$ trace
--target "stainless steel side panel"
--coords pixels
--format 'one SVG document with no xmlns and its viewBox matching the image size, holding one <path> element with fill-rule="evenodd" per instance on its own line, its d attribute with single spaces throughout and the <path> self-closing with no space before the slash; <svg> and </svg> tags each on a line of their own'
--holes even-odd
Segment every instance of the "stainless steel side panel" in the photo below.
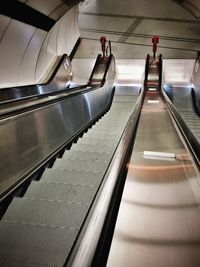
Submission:
<svg viewBox="0 0 200 267">
<path fill-rule="evenodd" d="M 74 135 L 99 114 L 107 108 L 110 102 L 111 95 L 114 77 L 114 72 L 109 73 L 107 83 L 102 87 L 92 91 L 72 97 L 62 101 L 13 117 L 11 117 L 1 122 L 0 127 L 0 190 L 1 194 L 10 187 L 13 183 L 17 183 L 22 179 L 41 162 L 45 160 L 48 156 L 70 139 Z"/>
</svg>

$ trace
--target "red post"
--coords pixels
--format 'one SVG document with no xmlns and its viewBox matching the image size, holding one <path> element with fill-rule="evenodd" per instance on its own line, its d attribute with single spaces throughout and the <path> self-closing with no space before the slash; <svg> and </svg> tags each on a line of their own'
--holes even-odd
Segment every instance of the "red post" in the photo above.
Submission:
<svg viewBox="0 0 200 267">
<path fill-rule="evenodd" d="M 153 48 L 153 59 L 155 60 L 156 53 L 157 49 L 157 45 L 159 42 L 159 37 L 156 33 L 155 36 L 154 34 L 152 38 Z"/>
<path fill-rule="evenodd" d="M 100 40 L 101 44 L 101 48 L 103 53 L 103 57 L 105 57 L 106 49 L 106 44 L 107 40 L 105 36 L 101 36 Z"/>
</svg>

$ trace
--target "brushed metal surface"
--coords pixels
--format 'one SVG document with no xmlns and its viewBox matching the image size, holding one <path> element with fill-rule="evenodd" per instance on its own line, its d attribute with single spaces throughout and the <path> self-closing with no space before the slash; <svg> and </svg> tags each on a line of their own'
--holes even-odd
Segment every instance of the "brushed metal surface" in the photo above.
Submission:
<svg viewBox="0 0 200 267">
<path fill-rule="evenodd" d="M 112 88 L 115 74 L 115 72 L 112 67 L 108 72 L 107 79 L 103 87 L 82 94 L 76 95 L 72 97 L 25 113 L 10 117 L 0 122 L 0 184 L 0 190 L 1 194 L 11 186 L 27 175 L 32 170 L 43 161 L 52 153 L 71 138 L 87 124 L 101 113 L 107 109 L 111 99 Z"/>
<path fill-rule="evenodd" d="M 2 248 L 0 251 L 0 266 L 18 266 L 19 261 L 20 267 L 29 265 L 37 267 L 40 266 L 63 266 L 65 261 L 83 222 L 89 208 L 106 172 L 113 155 L 105 151 L 101 153 L 96 152 L 84 152 L 84 159 L 82 150 L 76 151 L 76 158 L 74 158 L 74 151 L 71 149 L 66 151 L 61 159 L 57 159 L 51 169 L 47 168 L 39 181 L 32 182 L 25 194 L 22 198 L 14 198 L 9 206 L 0 223 L 0 245 Z M 79 139 L 77 143 L 72 145 L 72 148 L 78 146 L 80 141 L 90 147 L 88 134 L 94 133 L 94 129 L 101 123 L 101 130 L 97 130 L 98 134 L 95 139 L 91 139 L 94 148 L 98 149 L 95 144 L 99 142 L 103 150 L 109 140 L 105 139 L 103 144 L 102 139 L 98 139 L 99 134 L 103 132 L 110 136 L 110 128 L 107 127 L 108 121 L 116 122 L 113 128 L 117 133 L 121 132 L 112 144 L 113 148 L 117 146 L 126 124 L 134 108 L 137 97 L 136 95 L 128 104 L 121 95 L 121 103 L 118 96 L 116 102 L 114 97 L 112 105 L 108 113 Z M 126 150 L 123 145 L 117 151 L 116 159 L 121 164 L 121 158 Z M 98 241 L 97 231 L 94 228 L 97 222 L 93 222 L 92 229 L 95 233 L 95 240 Z M 101 197 L 104 199 L 109 192 L 107 187 Z M 85 248 L 90 251 L 89 245 L 94 249 L 95 247 L 91 241 Z M 103 220 L 102 213 L 97 209 L 98 216 Z M 112 179 L 107 179 L 108 188 Z M 127 138 L 123 138 L 123 143 L 127 144 Z M 131 115 L 132 123 L 136 122 Z M 133 128 L 127 126 L 128 131 Z M 83 266 L 83 259 L 81 259 L 81 266 Z M 96 159 L 90 155 L 95 154 Z M 116 172 L 116 165 L 115 163 L 114 172 Z M 104 214 L 106 215 L 106 211 L 103 207 Z M 84 167 L 80 171 L 80 166 Z M 105 157 L 101 156 L 105 153 Z M 87 164 L 90 160 L 90 165 Z M 110 205 L 108 200 L 107 205 Z M 107 164 L 104 164 L 106 160 Z"/>
<path fill-rule="evenodd" d="M 200 190 L 200 177 L 193 160 L 178 131 L 175 127 L 163 101 L 157 92 L 148 92 L 145 98 L 140 119 L 134 147 L 130 162 L 128 165 L 128 172 L 111 247 L 107 264 L 107 266 L 143 267 L 195 267 L 200 266 L 200 214 L 199 210 Z M 170 160 L 142 156 L 145 150 L 165 152 L 172 152 L 176 154 L 176 158 Z M 148 103 L 148 99 L 159 99 L 158 105 Z"/>
</svg>

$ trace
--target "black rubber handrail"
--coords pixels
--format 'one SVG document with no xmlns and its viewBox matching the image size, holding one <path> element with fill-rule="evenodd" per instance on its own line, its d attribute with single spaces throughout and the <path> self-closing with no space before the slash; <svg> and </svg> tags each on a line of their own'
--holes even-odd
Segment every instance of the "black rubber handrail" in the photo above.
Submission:
<svg viewBox="0 0 200 267">
<path fill-rule="evenodd" d="M 95 68 L 97 67 L 97 63 L 98 64 L 101 57 L 101 54 L 98 54 L 97 59 L 96 59 L 94 67 L 89 78 L 89 82 L 88 83 L 90 84 L 92 80 L 92 78 L 94 74 Z"/>
<path fill-rule="evenodd" d="M 24 94 L 29 91 L 36 92 L 38 87 L 44 88 L 50 86 L 50 85 L 56 77 L 56 75 L 58 72 L 65 59 L 68 56 L 65 54 L 63 55 L 62 55 L 52 74 L 51 75 L 51 76 L 45 83 L 29 85 L 19 86 L 15 87 L 7 88 L 0 89 L 0 105 L 11 102 L 16 102 L 21 100 L 25 100 L 40 96 L 44 96 L 50 94 L 50 92 L 46 92 L 41 94 L 33 93 L 25 95 L 19 98 L 13 98 L 3 99 L 3 95 L 6 94 L 11 94 L 17 91 L 18 92 L 24 93 Z M 62 91 L 64 90 L 56 90 L 58 91 L 54 91 L 51 93 Z"/>
<path fill-rule="evenodd" d="M 36 84 L 19 86 L 10 87 L 4 88 L 0 88 L 0 101 L 4 103 L 14 101 L 20 99 L 20 98 L 12 98 L 5 99 L 4 95 L 6 94 L 8 95 L 13 93 L 14 92 L 24 92 L 24 94 L 29 91 L 37 91 L 37 88 L 40 87 L 44 88 L 46 87 L 55 79 L 56 75 L 58 72 L 66 57 L 68 57 L 71 62 L 77 49 L 80 43 L 80 38 L 79 38 L 76 43 L 69 57 L 68 56 L 67 54 L 63 54 L 62 56 L 58 56 L 58 61 L 52 72 L 50 76 L 46 82 Z M 37 96 L 39 94 L 34 93 L 30 95 L 28 95 L 28 94 L 22 97 L 21 98 L 23 99 L 29 99 Z M 45 95 L 49 93 L 47 92 L 42 94 Z"/>
<path fill-rule="evenodd" d="M 146 90 L 147 80 L 148 80 L 149 66 L 150 55 L 148 54 L 146 58 L 145 69 L 144 85 L 144 86 Z"/>
<path fill-rule="evenodd" d="M 159 88 L 161 91 L 162 81 L 162 73 L 163 67 L 162 54 L 160 54 L 159 57 Z"/>
</svg>

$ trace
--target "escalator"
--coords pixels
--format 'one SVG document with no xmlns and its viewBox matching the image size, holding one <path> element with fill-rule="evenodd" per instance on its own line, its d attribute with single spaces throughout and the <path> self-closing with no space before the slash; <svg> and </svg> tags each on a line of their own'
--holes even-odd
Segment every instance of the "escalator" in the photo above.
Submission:
<svg viewBox="0 0 200 267">
<path fill-rule="evenodd" d="M 192 88 L 190 87 L 172 87 L 170 96 L 174 105 L 181 116 L 185 123 L 191 131 L 199 143 L 200 143 L 200 118 L 195 109 L 192 94 Z"/>
<path fill-rule="evenodd" d="M 59 55 L 55 61 L 54 66 L 52 66 L 51 71 L 47 76 L 43 83 L 39 84 L 20 86 L 8 88 L 1 88 L 0 93 L 0 102 L 9 102 L 14 101 L 18 99 L 27 99 L 32 97 L 36 97 L 40 95 L 46 95 L 50 93 L 55 93 L 64 90 L 70 86 L 71 75 L 72 65 L 71 67 L 71 62 L 72 56 L 68 57 L 65 53 L 64 55 L 60 56 Z"/>
<path fill-rule="evenodd" d="M 130 160 L 127 164 L 127 173 L 123 191 L 116 220 L 113 224 L 113 234 L 111 240 L 105 236 L 109 236 L 109 232 L 102 233 L 104 236 L 103 243 L 97 247 L 102 249 L 99 254 L 97 250 L 93 262 L 95 267 L 100 266 L 112 266 L 119 267 L 124 266 L 129 267 L 142 266 L 146 267 L 163 266 L 177 267 L 178 266 L 191 267 L 200 265 L 199 252 L 200 254 L 200 215 L 199 210 L 200 180 L 199 165 L 194 151 L 191 144 L 188 144 L 187 133 L 179 122 L 179 118 L 172 105 L 159 85 L 160 81 L 160 76 L 154 77 L 149 81 L 148 75 L 145 81 L 146 91 L 140 114 L 137 130 L 131 155 Z M 149 73 L 154 72 L 155 65 L 158 68 L 161 63 L 150 58 Z M 87 264 L 80 265 L 80 261 L 73 266 L 87 266 Z M 106 243 L 110 243 L 108 248 Z M 162 73 L 158 70 L 157 73 Z"/>
<path fill-rule="evenodd" d="M 71 266 L 76 267 L 99 266 L 149 266 L 192 267 L 200 265 L 199 254 L 200 233 L 199 196 L 200 188 L 199 183 L 200 179 L 198 161 L 187 134 L 179 119 L 179 115 L 166 95 L 161 89 L 162 57 L 154 60 L 148 56 L 146 62 L 144 89 L 140 90 L 123 86 L 116 88 L 112 104 L 109 111 L 69 148 L 52 164 L 51 168 L 46 168 L 40 179 L 33 181 L 23 195 L 14 198 L 0 221 L 0 266 Z"/>
<path fill-rule="evenodd" d="M 63 92 L 59 92 L 53 95 L 38 96 L 37 98 L 19 99 L 9 102 L 1 104 L 0 119 L 1 124 L 0 131 L 1 140 L 0 145 L 0 152 L 1 168 L 0 179 L 1 183 L 0 190 L 0 195 L 1 201 L 8 196 L 12 191 L 16 191 L 25 180 L 29 180 L 47 165 L 54 161 L 56 157 L 63 153 L 65 147 L 69 147 L 76 138 L 80 135 L 109 109 L 111 103 L 113 92 L 113 85 L 115 74 L 115 65 L 114 58 L 112 55 L 105 59 L 98 57 L 94 69 L 88 84 L 74 88 L 69 91 Z M 98 74 L 98 83 L 93 84 L 91 79 Z M 103 64 L 104 68 L 99 69 L 99 64 Z"/>
<path fill-rule="evenodd" d="M 91 75 L 90 84 L 98 89 L 81 94 L 82 97 L 77 103 L 73 100 L 80 96 L 80 94 L 67 98 L 67 106 L 60 106 L 60 102 L 65 104 L 65 99 L 61 98 L 59 105 L 54 108 L 54 102 L 44 107 L 35 108 L 16 116 L 28 118 L 24 123 L 33 132 L 32 126 L 47 134 L 47 140 L 42 146 L 46 146 L 47 150 L 42 149 L 40 154 L 49 153 L 57 147 L 63 150 L 62 140 L 69 140 L 73 137 L 75 132 L 80 132 L 81 127 L 87 132 L 75 143 L 65 149 L 63 155 L 56 159 L 50 168 L 46 168 L 41 177 L 34 180 L 20 197 L 14 197 L 0 222 L 0 266 L 63 266 L 74 245 L 77 241 L 95 198 L 99 191 L 109 167 L 128 120 L 133 110 L 139 94 L 138 87 L 136 90 L 125 87 L 116 87 L 115 93 L 110 110 L 93 126 L 86 129 L 94 119 L 107 110 L 112 94 L 111 88 L 114 68 L 112 64 L 106 64 L 107 84 L 104 76 L 104 88 L 98 88 L 103 76 L 99 76 L 99 69 L 105 73 L 105 65 L 100 64 L 97 71 Z M 8 170 L 9 161 L 3 168 L 5 176 L 9 178 L 2 181 L 2 193 L 12 189 L 10 183 L 18 182 L 23 176 L 22 171 L 26 174 L 27 161 L 33 166 L 36 146 L 34 145 L 32 150 L 25 146 L 27 156 L 34 154 L 18 166 L 19 146 L 17 146 L 15 156 L 17 163 L 13 172 L 13 156 L 11 156 L 10 169 Z M 70 124 L 72 133 L 68 133 L 61 128 L 63 117 L 71 115 Z M 6 120 L 7 134 L 9 130 L 9 122 L 17 124 L 23 130 L 23 123 L 19 119 L 16 123 L 11 114 Z M 49 122 L 56 128 L 51 138 L 51 132 L 45 131 L 45 127 L 50 131 Z M 38 119 L 37 125 L 31 118 L 31 114 Z M 74 105 L 74 109 L 69 113 L 69 107 Z M 28 141 L 32 140 L 27 129 Z M 57 144 L 53 144 L 57 134 L 56 140 L 59 140 Z M 87 108 L 80 109 L 84 103 Z M 18 141 L 22 141 L 25 136 L 20 137 Z M 47 117 L 44 112 L 45 108 L 48 112 Z M 64 129 L 69 126 L 64 122 Z M 77 112 L 75 118 L 72 111 Z M 15 179 L 11 179 L 10 171 Z M 34 143 L 38 142 L 37 137 Z M 48 124 L 44 123 L 46 119 Z"/>
</svg>

